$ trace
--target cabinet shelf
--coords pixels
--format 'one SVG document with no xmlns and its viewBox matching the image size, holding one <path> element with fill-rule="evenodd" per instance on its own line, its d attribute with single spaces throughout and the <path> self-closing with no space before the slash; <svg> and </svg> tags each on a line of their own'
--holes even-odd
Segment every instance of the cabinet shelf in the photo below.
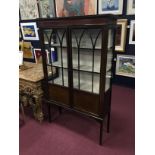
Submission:
<svg viewBox="0 0 155 155">
<path fill-rule="evenodd" d="M 60 44 L 51 44 L 50 47 L 62 48 L 60 47 L 64 48 L 67 48 L 67 46 L 65 45 L 60 46 Z M 88 49 L 92 51 L 92 47 L 80 47 L 80 49 L 87 50 Z M 93 50 L 101 50 L 101 47 L 97 47 Z M 72 48 L 78 49 L 78 47 L 76 46 L 72 46 Z M 49 46 L 48 41 L 47 43 L 46 41 L 45 46 Z"/>
<path fill-rule="evenodd" d="M 65 68 L 66 70 L 68 67 L 67 63 L 66 62 L 64 63 L 63 61 L 63 67 L 62 66 L 61 62 L 59 61 L 55 62 L 46 64 L 49 66 L 51 66 L 60 68 Z"/>
<path fill-rule="evenodd" d="M 72 69 L 77 71 L 86 72 L 95 73 L 99 74 L 100 72 L 100 67 L 99 66 L 94 68 L 94 71 L 92 71 L 92 66 L 82 65 L 79 66 L 79 70 L 78 67 L 78 63 L 76 66 L 75 63 Z M 67 64 L 68 63 L 63 63 L 63 67 L 62 68 L 61 62 L 55 62 L 51 64 L 51 63 L 46 64 L 49 66 L 61 68 L 68 69 Z M 106 71 L 110 71 L 111 69 L 111 65 L 107 65 L 107 67 Z"/>
</svg>

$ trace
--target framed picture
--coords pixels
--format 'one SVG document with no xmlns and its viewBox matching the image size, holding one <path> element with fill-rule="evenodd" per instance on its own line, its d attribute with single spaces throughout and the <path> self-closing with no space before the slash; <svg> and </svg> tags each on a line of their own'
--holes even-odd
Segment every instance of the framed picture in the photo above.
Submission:
<svg viewBox="0 0 155 155">
<path fill-rule="evenodd" d="M 23 58 L 30 59 L 35 59 L 35 58 L 32 48 L 31 42 L 27 42 L 21 41 L 19 44 L 21 51 L 23 51 Z"/>
<path fill-rule="evenodd" d="M 115 51 L 124 52 L 125 49 L 126 39 L 127 23 L 127 19 L 118 19 L 117 22 L 117 27 L 115 41 Z"/>
<path fill-rule="evenodd" d="M 39 18 L 38 6 L 37 5 L 37 0 L 19 0 L 19 5 L 21 20 L 23 20 L 34 19 Z"/>
<path fill-rule="evenodd" d="M 135 20 L 131 20 L 130 25 L 129 39 L 129 44 L 135 44 Z"/>
<path fill-rule="evenodd" d="M 122 14 L 123 6 L 123 0 L 98 0 L 99 2 L 98 9 L 98 13 L 101 14 Z"/>
<path fill-rule="evenodd" d="M 21 29 L 19 25 L 19 40 L 23 39 L 22 38 Z"/>
<path fill-rule="evenodd" d="M 34 50 L 35 60 L 37 64 L 42 63 L 42 54 L 41 49 L 38 49 L 34 48 Z"/>
<path fill-rule="evenodd" d="M 58 0 L 54 1 L 56 2 L 56 11 L 57 17 L 62 17 L 75 16 L 92 15 L 96 14 L 97 10 L 97 0 Z"/>
<path fill-rule="evenodd" d="M 20 23 L 21 28 L 24 41 L 25 40 L 39 40 L 38 32 L 36 23 L 34 22 L 30 22 L 32 23 Z"/>
<path fill-rule="evenodd" d="M 42 54 L 43 54 L 41 50 L 42 49 L 36 48 L 34 50 L 35 60 L 37 64 L 43 63 L 42 62 Z M 45 50 L 46 56 L 46 60 L 47 64 L 50 64 L 49 58 L 49 54 L 50 54 L 48 50 Z"/>
<path fill-rule="evenodd" d="M 127 0 L 127 15 L 134 15 L 135 13 L 135 0 Z"/>
<path fill-rule="evenodd" d="M 39 0 L 39 11 L 42 19 L 43 18 L 48 18 L 55 17 L 55 11 L 54 0 Z"/>
<path fill-rule="evenodd" d="M 116 70 L 116 75 L 118 75 L 130 77 L 135 77 L 135 57 L 130 55 L 117 55 Z"/>
</svg>

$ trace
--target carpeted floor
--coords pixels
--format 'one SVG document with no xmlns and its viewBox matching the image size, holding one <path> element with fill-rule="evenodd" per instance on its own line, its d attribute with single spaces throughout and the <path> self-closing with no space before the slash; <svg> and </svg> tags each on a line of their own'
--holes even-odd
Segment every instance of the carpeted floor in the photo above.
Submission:
<svg viewBox="0 0 155 155">
<path fill-rule="evenodd" d="M 134 132 L 135 124 L 135 103 L 134 99 L 135 95 L 134 93 L 134 89 L 124 87 L 115 85 L 113 87 L 112 102 L 111 123 L 110 132 L 109 134 L 104 131 L 103 136 L 103 144 L 101 147 L 98 143 L 99 133 L 99 124 L 94 120 L 71 112 L 65 111 L 51 123 L 45 121 L 42 123 L 37 122 L 31 117 L 26 116 L 26 124 L 20 126 L 19 134 L 20 138 L 20 146 L 19 144 L 20 149 L 19 151 L 20 155 L 135 155 L 135 136 Z M 54 110 L 57 111 L 57 109 Z"/>
</svg>

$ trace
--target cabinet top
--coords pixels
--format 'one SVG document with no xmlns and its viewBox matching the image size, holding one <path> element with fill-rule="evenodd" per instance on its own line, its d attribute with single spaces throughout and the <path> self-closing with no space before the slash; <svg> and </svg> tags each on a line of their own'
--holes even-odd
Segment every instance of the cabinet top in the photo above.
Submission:
<svg viewBox="0 0 155 155">
<path fill-rule="evenodd" d="M 58 27 L 70 26 L 83 25 L 103 25 L 116 24 L 116 17 L 112 15 L 108 14 L 110 15 L 92 15 L 84 16 L 68 17 L 51 18 L 49 19 L 38 19 L 37 21 L 39 29 L 40 28 Z"/>
</svg>

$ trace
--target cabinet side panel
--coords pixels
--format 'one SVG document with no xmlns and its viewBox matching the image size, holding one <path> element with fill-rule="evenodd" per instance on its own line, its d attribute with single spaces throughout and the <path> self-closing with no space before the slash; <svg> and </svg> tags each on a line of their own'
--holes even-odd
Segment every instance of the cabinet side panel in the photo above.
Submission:
<svg viewBox="0 0 155 155">
<path fill-rule="evenodd" d="M 54 101 L 68 105 L 69 105 L 69 92 L 68 88 L 60 86 L 55 85 L 53 84 L 49 84 L 49 100 L 54 100 Z"/>
<path fill-rule="evenodd" d="M 77 90 L 74 90 L 73 92 L 73 96 L 74 108 L 79 110 L 83 112 L 90 113 L 91 113 L 95 115 L 99 115 L 99 95 L 86 92 Z"/>
</svg>

